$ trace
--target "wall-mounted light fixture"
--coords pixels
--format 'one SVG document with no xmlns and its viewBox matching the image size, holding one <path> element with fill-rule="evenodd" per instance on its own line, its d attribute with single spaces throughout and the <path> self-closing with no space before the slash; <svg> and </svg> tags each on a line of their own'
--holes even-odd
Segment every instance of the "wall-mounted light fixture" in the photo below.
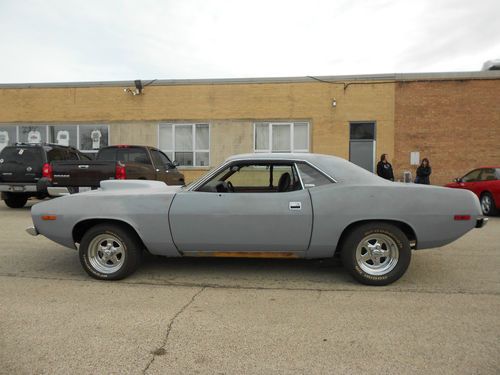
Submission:
<svg viewBox="0 0 500 375">
<path fill-rule="evenodd" d="M 335 98 L 333 98 L 332 103 L 332 107 L 335 108 L 336 108 L 337 104 L 337 102 Z"/>
<path fill-rule="evenodd" d="M 143 94 L 143 86 L 141 80 L 136 80 L 134 81 L 135 87 L 135 89 L 133 90 L 129 88 L 124 88 L 124 92 L 126 93 L 130 93 L 135 96 Z"/>
</svg>

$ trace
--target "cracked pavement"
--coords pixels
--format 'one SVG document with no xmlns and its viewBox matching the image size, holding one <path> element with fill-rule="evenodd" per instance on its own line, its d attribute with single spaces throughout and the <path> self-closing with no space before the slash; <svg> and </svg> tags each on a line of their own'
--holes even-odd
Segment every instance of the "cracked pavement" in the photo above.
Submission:
<svg viewBox="0 0 500 375">
<path fill-rule="evenodd" d="M 140 270 L 130 278 L 119 282 L 100 282 L 89 278 L 80 267 L 76 252 L 59 246 L 42 237 L 31 237 L 23 231 L 30 223 L 29 208 L 18 210 L 7 209 L 2 201 L 0 205 L 0 373 L 11 374 L 140 374 L 327 373 L 450 374 L 463 373 L 500 374 L 500 218 L 492 218 L 485 228 L 473 231 L 455 243 L 440 249 L 413 252 L 412 262 L 406 275 L 397 283 L 381 288 L 363 286 L 353 282 L 336 261 L 206 259 L 168 259 L 148 257 Z"/>
</svg>

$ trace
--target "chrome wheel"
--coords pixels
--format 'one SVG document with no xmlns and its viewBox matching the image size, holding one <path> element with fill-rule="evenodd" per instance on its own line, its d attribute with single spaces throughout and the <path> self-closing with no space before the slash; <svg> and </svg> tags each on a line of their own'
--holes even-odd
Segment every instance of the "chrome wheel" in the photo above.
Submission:
<svg viewBox="0 0 500 375">
<path fill-rule="evenodd" d="M 111 274 L 117 272 L 123 265 L 125 261 L 125 251 L 124 246 L 121 240 L 112 234 L 100 234 L 93 238 L 88 247 L 88 259 L 91 265 L 95 270 L 104 274 Z"/>
<path fill-rule="evenodd" d="M 356 260 L 359 267 L 366 273 L 370 275 L 377 276 L 384 275 L 393 270 L 398 262 L 399 256 L 399 252 L 397 244 L 390 236 L 380 233 L 374 233 L 363 238 L 359 243 L 356 249 Z"/>
<path fill-rule="evenodd" d="M 490 196 L 486 194 L 481 197 L 481 207 L 484 215 L 485 214 L 489 214 L 491 210 L 493 202 L 492 203 L 492 199 Z"/>
</svg>

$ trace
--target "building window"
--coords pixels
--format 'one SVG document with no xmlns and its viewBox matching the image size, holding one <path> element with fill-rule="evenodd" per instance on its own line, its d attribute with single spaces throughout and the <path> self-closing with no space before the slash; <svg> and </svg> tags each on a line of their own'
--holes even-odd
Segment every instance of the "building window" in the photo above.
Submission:
<svg viewBox="0 0 500 375">
<path fill-rule="evenodd" d="M 254 152 L 273 152 L 277 153 L 304 152 L 309 152 L 309 123 L 305 122 L 293 122 L 289 123 L 254 123 Z"/>
<path fill-rule="evenodd" d="M 159 147 L 170 159 L 175 161 L 181 166 L 200 166 L 202 167 L 210 165 L 210 129 L 209 124 L 203 123 L 197 124 L 160 124 L 158 137 L 159 141 Z"/>
<path fill-rule="evenodd" d="M 15 126 L 0 126 L 0 152 L 7 146 L 15 144 L 17 140 L 17 127 Z"/>
<path fill-rule="evenodd" d="M 105 147 L 109 145 L 109 127 L 106 125 L 93 124 L 93 125 L 78 125 L 79 135 L 79 146 L 78 148 L 82 151 L 93 152 L 97 152 L 100 148 Z"/>
<path fill-rule="evenodd" d="M 92 153 L 96 152 L 101 148 L 109 145 L 109 126 L 100 124 L 72 125 L 35 125 L 7 126 L 0 126 L 0 152 L 5 146 L 15 144 L 16 142 L 23 143 L 52 143 L 61 145 L 74 147 L 84 152 L 88 152 Z"/>
</svg>

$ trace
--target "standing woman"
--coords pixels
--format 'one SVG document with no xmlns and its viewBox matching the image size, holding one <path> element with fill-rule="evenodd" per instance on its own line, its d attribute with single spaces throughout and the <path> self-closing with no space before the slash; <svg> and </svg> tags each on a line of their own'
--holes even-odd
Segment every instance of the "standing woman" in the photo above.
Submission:
<svg viewBox="0 0 500 375">
<path fill-rule="evenodd" d="M 393 172 L 392 165 L 389 163 L 387 154 L 382 154 L 380 160 L 377 165 L 377 175 L 385 179 L 389 180 L 394 181 L 394 177 Z"/>
<path fill-rule="evenodd" d="M 421 163 L 419 167 L 417 168 L 416 175 L 415 183 L 422 184 L 430 184 L 430 179 L 429 177 L 432 172 L 432 170 L 428 159 L 424 158 Z"/>
</svg>

